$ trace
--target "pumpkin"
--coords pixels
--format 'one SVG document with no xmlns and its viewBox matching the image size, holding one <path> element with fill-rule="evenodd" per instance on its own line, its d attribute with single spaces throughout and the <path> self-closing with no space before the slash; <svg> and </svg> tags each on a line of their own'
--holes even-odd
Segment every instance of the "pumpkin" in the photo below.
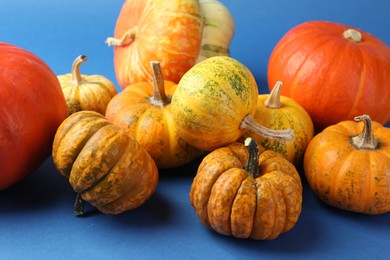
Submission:
<svg viewBox="0 0 390 260">
<path fill-rule="evenodd" d="M 255 113 L 254 118 L 257 122 L 266 127 L 279 130 L 292 128 L 294 134 L 294 138 L 288 141 L 272 140 L 262 137 L 262 136 L 251 133 L 244 135 L 244 139 L 248 136 L 252 138 L 263 147 L 267 149 L 272 150 L 281 154 L 288 160 L 296 166 L 300 166 L 302 163 L 304 153 L 307 146 L 314 134 L 314 129 L 312 121 L 307 112 L 296 102 L 292 99 L 281 95 L 282 86 L 282 82 L 278 81 L 270 94 L 263 94 L 258 96 L 256 113 Z"/>
<path fill-rule="evenodd" d="M 158 62 L 152 61 L 151 65 L 153 73 L 153 82 L 141 82 L 135 83 L 129 86 L 111 100 L 107 108 L 106 117 L 110 122 L 123 128 L 131 135 L 145 148 L 154 160 L 159 168 L 171 168 L 183 165 L 191 161 L 203 153 L 188 144 L 178 135 L 171 112 L 171 98 L 178 84 L 171 81 L 164 81 L 161 69 Z"/>
<path fill-rule="evenodd" d="M 84 55 L 80 55 L 73 61 L 71 74 L 59 75 L 58 79 L 60 83 L 66 100 L 67 110 L 69 115 L 82 110 L 89 110 L 98 112 L 104 115 L 108 103 L 117 93 L 115 86 L 109 79 L 100 75 L 84 75 L 80 74 L 80 65 L 87 61 L 88 57 Z"/>
<path fill-rule="evenodd" d="M 219 148 L 208 154 L 200 164 L 190 190 L 190 201 L 201 223 L 220 234 L 241 238 L 250 238 L 260 240 L 267 240 L 274 239 L 283 233 L 292 229 L 298 220 L 302 207 L 302 186 L 299 174 L 291 163 L 278 153 L 258 147 L 253 139 L 247 138 L 245 145 L 238 142 L 232 143 L 225 147 Z"/>
<path fill-rule="evenodd" d="M 54 164 L 60 173 L 68 179 L 75 192 L 79 195 L 75 209 L 75 215 L 84 214 L 80 200 L 87 201 L 105 214 L 118 214 L 139 207 L 154 193 L 158 182 L 158 170 L 153 160 L 149 155 L 135 140 L 119 127 L 112 124 L 101 114 L 93 111 L 80 111 L 69 116 L 59 127 L 54 138 L 52 156 Z"/>
<path fill-rule="evenodd" d="M 0 42 L 0 100 L 1 106 L 0 111 L 0 156 L 1 160 L 0 169 L 0 190 L 7 188 L 22 180 L 40 166 L 49 156 L 51 152 L 51 146 L 57 128 L 66 117 L 66 106 L 64 97 L 59 83 L 54 72 L 51 69 L 43 60 L 36 55 L 26 50 L 14 45 Z"/>
<path fill-rule="evenodd" d="M 106 39 L 107 44 L 114 47 L 114 59 L 115 71 L 118 83 L 123 89 L 134 82 L 140 82 L 149 81 L 152 73 L 149 66 L 149 62 L 153 60 L 160 62 L 163 75 L 166 79 L 177 83 L 185 72 L 194 65 L 199 54 L 202 38 L 202 21 L 198 0 L 174 0 L 170 1 L 150 0 L 143 0 L 139 1 L 127 0 L 123 5 L 120 13 L 117 19 L 114 36 L 115 37 Z"/>
<path fill-rule="evenodd" d="M 214 56 L 203 61 L 197 64 L 188 71 L 181 79 L 172 97 L 172 114 L 180 136 L 189 144 L 201 150 L 210 151 L 226 145 L 239 139 L 247 131 L 251 131 L 268 138 L 272 138 L 286 140 L 291 139 L 293 135 L 291 129 L 283 130 L 274 130 L 264 127 L 256 122 L 253 118 L 256 111 L 256 106 L 258 94 L 258 90 L 256 82 L 252 74 L 242 63 L 235 59 L 227 56 Z"/>
<path fill-rule="evenodd" d="M 330 125 L 364 114 L 368 114 L 377 122 L 384 124 L 390 120 L 390 68 L 390 49 L 384 42 L 372 35 L 357 28 L 332 22 L 320 21 L 309 21 L 293 28 L 285 34 L 275 47 L 271 54 L 268 65 L 268 81 L 271 87 L 280 79 L 285 85 L 281 94 L 288 97 L 299 103 L 309 114 L 315 126 L 319 131 Z"/>
<path fill-rule="evenodd" d="M 210 57 L 217 56 L 230 56 L 229 48 L 235 32 L 235 24 L 232 16 L 230 12 L 227 7 L 220 2 L 216 0 L 199 0 L 200 8 L 204 22 L 202 39 L 201 46 L 201 50 L 197 60 L 197 63 L 201 61 Z"/>
<path fill-rule="evenodd" d="M 308 182 L 315 195 L 324 202 L 330 205 L 347 211 L 358 212 L 366 214 L 380 214 L 390 211 L 390 129 L 377 122 L 371 120 L 369 115 L 355 117 L 355 122 L 349 120 L 330 126 L 314 137 L 307 147 L 304 159 L 304 171 Z"/>
</svg>

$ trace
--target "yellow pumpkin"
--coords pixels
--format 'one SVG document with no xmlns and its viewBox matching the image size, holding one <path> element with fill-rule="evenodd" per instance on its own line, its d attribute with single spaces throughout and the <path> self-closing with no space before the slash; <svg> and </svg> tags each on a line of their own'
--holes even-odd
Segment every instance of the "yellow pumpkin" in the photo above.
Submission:
<svg viewBox="0 0 390 260">
<path fill-rule="evenodd" d="M 313 123 L 308 113 L 299 104 L 289 97 L 281 96 L 282 82 L 278 81 L 275 85 L 271 93 L 258 96 L 257 107 L 254 119 L 259 123 L 266 127 L 279 130 L 291 128 L 294 132 L 294 138 L 288 141 L 272 140 L 262 137 L 262 136 L 250 133 L 244 137 L 250 136 L 259 144 L 265 148 L 279 153 L 296 166 L 301 166 L 304 153 L 308 144 L 313 137 L 314 133 L 314 128 Z"/>
<path fill-rule="evenodd" d="M 88 57 L 84 55 L 79 55 L 74 61 L 72 65 L 72 69 L 70 74 L 61 75 L 57 76 L 62 88 L 66 101 L 68 116 L 76 112 L 84 110 L 94 111 L 104 115 L 107 105 L 113 96 L 117 94 L 115 86 L 109 79 L 100 75 L 84 75 L 80 74 L 80 65 L 87 61 Z"/>
</svg>

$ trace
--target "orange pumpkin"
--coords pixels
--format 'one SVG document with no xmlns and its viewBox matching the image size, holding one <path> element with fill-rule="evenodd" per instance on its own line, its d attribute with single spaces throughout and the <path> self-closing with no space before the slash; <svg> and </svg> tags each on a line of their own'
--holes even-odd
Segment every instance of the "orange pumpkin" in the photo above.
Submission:
<svg viewBox="0 0 390 260">
<path fill-rule="evenodd" d="M 106 113 L 106 118 L 114 124 L 119 126 L 124 129 L 132 136 L 145 148 L 152 157 L 159 168 L 171 168 L 183 165 L 191 161 L 203 153 L 186 143 L 178 134 L 171 111 L 171 98 L 177 86 L 173 81 L 164 81 L 160 66 L 158 62 L 151 62 L 153 74 L 153 82 L 140 82 L 132 84 L 125 89 L 113 98 L 108 105 Z"/>
<path fill-rule="evenodd" d="M 311 21 L 299 25 L 288 31 L 275 47 L 271 55 L 268 66 L 268 81 L 271 87 L 280 79 L 285 85 L 281 94 L 288 97 L 299 103 L 310 115 L 316 128 L 320 130 L 326 127 L 365 113 L 370 114 L 373 120 L 385 124 L 390 120 L 390 49 L 384 42 L 372 35 L 356 28 L 331 22 L 319 21 Z"/>
<path fill-rule="evenodd" d="M 198 1 L 194 0 L 173 0 L 169 1 L 153 0 L 142 0 L 140 1 L 128 0 L 123 5 L 116 24 L 114 38 L 108 38 L 107 43 L 114 46 L 114 62 L 117 81 L 122 88 L 126 88 L 129 85 L 136 82 L 149 81 L 152 73 L 149 67 L 149 62 L 153 60 L 160 62 L 163 74 L 166 79 L 177 83 L 185 72 L 195 64 L 200 51 L 203 25 Z"/>
<path fill-rule="evenodd" d="M 344 210 L 369 214 L 377 214 L 390 212 L 390 128 L 387 128 L 377 122 L 371 120 L 368 114 L 354 118 L 358 123 L 351 121 L 343 121 L 337 124 L 330 126 L 314 137 L 307 147 L 304 159 L 304 171 L 309 184 L 316 196 L 326 203 L 333 206 Z"/>
</svg>

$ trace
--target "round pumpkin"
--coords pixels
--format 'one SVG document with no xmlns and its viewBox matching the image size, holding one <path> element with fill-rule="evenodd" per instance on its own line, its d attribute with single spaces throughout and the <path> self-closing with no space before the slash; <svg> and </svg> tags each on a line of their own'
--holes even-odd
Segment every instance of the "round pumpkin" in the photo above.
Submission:
<svg viewBox="0 0 390 260">
<path fill-rule="evenodd" d="M 159 168 L 171 168 L 183 165 L 191 161 L 203 153 L 203 151 L 198 150 L 188 144 L 178 135 L 171 112 L 171 98 L 178 84 L 171 81 L 164 81 L 162 72 L 158 62 L 151 62 L 153 74 L 153 82 L 141 82 L 135 83 L 129 86 L 111 100 L 107 107 L 106 118 L 114 124 L 119 126 L 127 131 L 141 145 L 145 148 L 154 160 Z"/>
<path fill-rule="evenodd" d="M 248 131 L 254 132 L 267 138 L 283 139 L 284 140 L 291 139 L 293 135 L 291 129 L 285 130 L 274 130 L 266 128 L 259 124 L 253 119 L 256 109 L 258 90 L 256 82 L 251 72 L 240 62 L 233 58 L 225 56 L 216 56 L 207 59 L 197 64 L 193 67 L 182 77 L 172 98 L 172 114 L 178 129 L 179 134 L 186 142 L 195 147 L 202 150 L 210 151 L 228 144 L 237 140 Z"/>
<path fill-rule="evenodd" d="M 198 0 L 173 0 L 169 1 L 153 0 L 143 0 L 139 1 L 127 0 L 123 5 L 117 20 L 114 34 L 114 38 L 108 38 L 107 43 L 114 46 L 114 63 L 117 80 L 120 86 L 124 88 L 133 83 L 138 82 L 149 81 L 152 73 L 149 66 L 149 62 L 153 60 L 160 62 L 162 71 L 166 79 L 177 83 L 185 72 L 194 65 L 199 54 L 202 38 L 202 21 Z"/>
<path fill-rule="evenodd" d="M 320 130 L 326 127 L 362 114 L 369 114 L 373 120 L 385 124 L 390 120 L 390 68 L 390 48 L 382 41 L 373 35 L 351 26 L 324 21 L 309 21 L 293 28 L 283 36 L 273 50 L 268 63 L 268 81 L 271 87 L 280 79 L 285 85 L 281 94 L 288 97 L 299 103 L 310 115 L 316 128 Z"/>
<path fill-rule="evenodd" d="M 153 160 L 149 155 L 133 138 L 120 128 L 112 124 L 102 115 L 93 111 L 80 111 L 69 116 L 59 127 L 54 138 L 52 156 L 54 164 L 60 173 L 68 179 L 75 192 L 79 194 L 82 199 L 88 202 L 102 212 L 108 214 L 118 214 L 139 207 L 154 193 L 158 182 L 158 170 Z M 75 208 L 75 214 L 83 214 Z"/>
<path fill-rule="evenodd" d="M 4 189 L 18 182 L 30 174 L 44 162 L 49 156 L 51 152 L 51 146 L 57 128 L 66 117 L 66 106 L 64 97 L 59 83 L 55 74 L 51 69 L 44 61 L 34 54 L 17 46 L 0 42 L 0 156 L 1 160 L 0 169 L 0 190 Z"/>
<path fill-rule="evenodd" d="M 316 196 L 327 204 L 344 210 L 369 214 L 380 214 L 390 211 L 390 129 L 377 122 L 371 120 L 368 114 L 354 118 L 359 122 L 349 121 L 343 121 L 337 124 L 330 126 L 314 137 L 307 147 L 304 159 L 304 172 L 310 186 Z"/>
<path fill-rule="evenodd" d="M 281 95 L 282 86 L 282 82 L 278 81 L 270 94 L 263 94 L 258 96 L 256 112 L 253 118 L 260 124 L 271 129 L 281 130 L 291 128 L 294 133 L 294 139 L 287 141 L 273 140 L 251 133 L 244 135 L 244 139 L 248 136 L 254 139 L 260 145 L 265 148 L 279 153 L 296 166 L 300 166 L 302 163 L 304 153 L 307 146 L 314 134 L 314 129 L 312 121 L 308 113 L 296 102 L 292 99 Z"/>
<path fill-rule="evenodd" d="M 72 69 L 70 74 L 61 75 L 57 76 L 60 83 L 66 100 L 68 115 L 70 115 L 76 112 L 84 110 L 96 111 L 104 115 L 107 105 L 113 96 L 117 94 L 114 84 L 108 79 L 100 75 L 82 75 L 80 72 L 80 65 L 87 61 L 88 57 L 84 55 L 79 55 L 74 61 L 72 65 Z"/>
<path fill-rule="evenodd" d="M 302 186 L 300 176 L 293 165 L 278 153 L 258 147 L 254 139 L 248 138 L 245 145 L 237 142 L 232 143 L 227 146 L 215 150 L 206 156 L 201 163 L 192 184 L 190 192 L 190 201 L 200 221 L 209 228 L 223 235 L 241 238 L 250 238 L 260 240 L 271 240 L 294 227 L 300 215 L 302 207 Z"/>
</svg>

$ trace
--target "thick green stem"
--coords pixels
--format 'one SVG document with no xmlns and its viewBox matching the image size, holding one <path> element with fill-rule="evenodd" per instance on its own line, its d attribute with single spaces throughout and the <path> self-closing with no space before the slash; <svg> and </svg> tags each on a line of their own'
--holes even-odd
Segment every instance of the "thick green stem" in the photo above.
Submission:
<svg viewBox="0 0 390 260">
<path fill-rule="evenodd" d="M 248 149 L 248 158 L 246 164 L 244 168 L 253 178 L 257 178 L 259 175 L 259 152 L 257 144 L 252 138 L 248 137 L 245 141 L 245 145 Z"/>
<path fill-rule="evenodd" d="M 358 149 L 364 149 L 373 150 L 377 149 L 378 145 L 378 141 L 375 138 L 374 133 L 372 127 L 372 123 L 371 119 L 369 115 L 363 114 L 365 115 L 355 117 L 354 120 L 358 122 L 362 121 L 364 122 L 364 126 L 362 132 L 357 136 L 352 137 L 351 140 L 352 144 Z"/>
<path fill-rule="evenodd" d="M 264 105 L 268 108 L 277 109 L 281 107 L 282 107 L 282 103 L 280 102 L 281 90 L 283 85 L 281 81 L 277 81 L 268 98 L 264 103 Z"/>
<path fill-rule="evenodd" d="M 89 59 L 88 58 L 88 57 L 84 55 L 79 55 L 74 61 L 72 65 L 72 71 L 71 69 L 72 77 L 72 83 L 77 86 L 81 84 L 82 80 L 82 79 L 80 71 L 80 65 Z"/>
<path fill-rule="evenodd" d="M 155 106 L 159 107 L 163 107 L 170 102 L 166 95 L 165 91 L 164 80 L 163 76 L 159 62 L 155 61 L 151 61 L 152 74 L 154 90 L 154 94 L 152 98 L 151 99 L 151 103 Z"/>
</svg>

